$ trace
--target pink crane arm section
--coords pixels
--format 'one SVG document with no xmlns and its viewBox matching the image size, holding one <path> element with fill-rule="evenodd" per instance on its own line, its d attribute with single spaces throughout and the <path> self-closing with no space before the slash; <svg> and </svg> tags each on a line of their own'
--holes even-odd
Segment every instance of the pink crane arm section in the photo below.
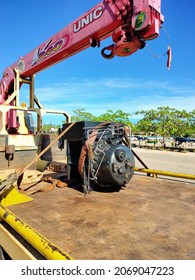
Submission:
<svg viewBox="0 0 195 280">
<path fill-rule="evenodd" d="M 111 51 L 111 58 L 115 55 L 122 56 L 130 55 L 142 47 L 145 40 L 150 40 L 156 38 L 159 34 L 160 26 L 163 21 L 163 17 L 160 10 L 161 0 L 104 0 L 91 9 L 80 17 L 50 38 L 26 55 L 22 57 L 12 65 L 5 69 L 0 85 L 0 105 L 4 102 L 12 89 L 11 85 L 13 84 L 15 74 L 14 69 L 18 70 L 22 78 L 27 78 L 79 52 L 91 46 L 93 47 L 100 46 L 100 42 L 108 37 L 112 36 L 113 44 L 106 49 Z M 102 56 L 106 57 L 106 54 Z"/>
</svg>

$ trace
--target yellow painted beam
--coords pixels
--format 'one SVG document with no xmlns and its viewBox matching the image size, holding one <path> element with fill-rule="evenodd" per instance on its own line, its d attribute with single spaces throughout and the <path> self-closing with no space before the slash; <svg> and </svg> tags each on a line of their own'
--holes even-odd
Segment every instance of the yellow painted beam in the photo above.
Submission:
<svg viewBox="0 0 195 280">
<path fill-rule="evenodd" d="M 7 207 L 7 206 L 19 204 L 29 202 L 33 200 L 34 199 L 26 195 L 19 193 L 19 191 L 13 186 L 12 185 L 9 189 L 4 191 L 3 194 L 0 195 L 0 202 L 2 206 Z"/>
<path fill-rule="evenodd" d="M 191 174 L 187 174 L 171 172 L 167 171 L 160 170 L 156 170 L 144 168 L 140 168 L 136 167 L 135 168 L 134 170 L 138 172 L 148 173 L 156 175 L 160 175 L 174 177 L 183 178 L 188 179 L 195 180 L 195 175 Z"/>
<path fill-rule="evenodd" d="M 39 252 L 47 259 L 52 260 L 72 260 L 72 258 L 66 253 L 61 249 L 57 247 L 57 246 L 47 239 L 42 235 L 36 231 L 22 220 L 13 213 L 6 208 L 1 205 L 0 206 L 0 219 L 5 221 L 8 224 L 25 239 Z M 56 237 L 57 239 L 57 234 Z"/>
</svg>

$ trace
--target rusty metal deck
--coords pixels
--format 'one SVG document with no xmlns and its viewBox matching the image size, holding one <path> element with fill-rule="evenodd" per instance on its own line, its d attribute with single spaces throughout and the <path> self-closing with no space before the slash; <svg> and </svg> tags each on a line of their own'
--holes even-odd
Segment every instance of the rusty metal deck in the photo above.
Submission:
<svg viewBox="0 0 195 280">
<path fill-rule="evenodd" d="M 128 186 L 122 190 L 110 192 L 103 192 L 93 191 L 85 197 L 80 191 L 70 188 L 59 189 L 57 188 L 50 192 L 42 193 L 37 193 L 32 196 L 35 200 L 24 204 L 7 207 L 13 212 L 38 231 L 57 245 L 66 251 L 72 258 L 85 260 L 96 259 L 102 260 L 107 259 L 113 260 L 117 259 L 121 260 L 125 259 L 134 260 L 153 259 L 157 260 L 162 259 L 183 259 L 187 260 L 195 258 L 195 184 L 179 182 L 173 180 L 152 178 L 135 174 Z"/>
</svg>

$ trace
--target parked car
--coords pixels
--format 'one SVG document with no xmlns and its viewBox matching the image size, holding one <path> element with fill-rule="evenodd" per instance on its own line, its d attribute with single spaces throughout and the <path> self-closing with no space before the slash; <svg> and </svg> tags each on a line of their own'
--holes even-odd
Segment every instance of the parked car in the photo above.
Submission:
<svg viewBox="0 0 195 280">
<path fill-rule="evenodd" d="M 131 140 L 134 141 L 138 140 L 137 137 L 133 136 L 131 136 Z"/>
<path fill-rule="evenodd" d="M 195 138 L 187 137 L 175 137 L 175 141 L 181 143 L 191 142 L 195 142 Z"/>
<path fill-rule="evenodd" d="M 148 138 L 146 136 L 138 135 L 137 138 L 137 140 L 146 140 Z"/>
</svg>

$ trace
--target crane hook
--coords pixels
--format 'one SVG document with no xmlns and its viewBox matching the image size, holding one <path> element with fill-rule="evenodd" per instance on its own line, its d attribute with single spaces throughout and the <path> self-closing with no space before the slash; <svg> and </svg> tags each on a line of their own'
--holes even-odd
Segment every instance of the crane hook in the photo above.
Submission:
<svg viewBox="0 0 195 280">
<path fill-rule="evenodd" d="M 111 59 L 115 56 L 114 47 L 116 45 L 113 44 L 111 45 L 106 47 L 101 50 L 101 54 L 103 58 L 104 57 L 106 59 Z M 110 51 L 110 53 L 108 54 L 104 51 Z"/>
</svg>

